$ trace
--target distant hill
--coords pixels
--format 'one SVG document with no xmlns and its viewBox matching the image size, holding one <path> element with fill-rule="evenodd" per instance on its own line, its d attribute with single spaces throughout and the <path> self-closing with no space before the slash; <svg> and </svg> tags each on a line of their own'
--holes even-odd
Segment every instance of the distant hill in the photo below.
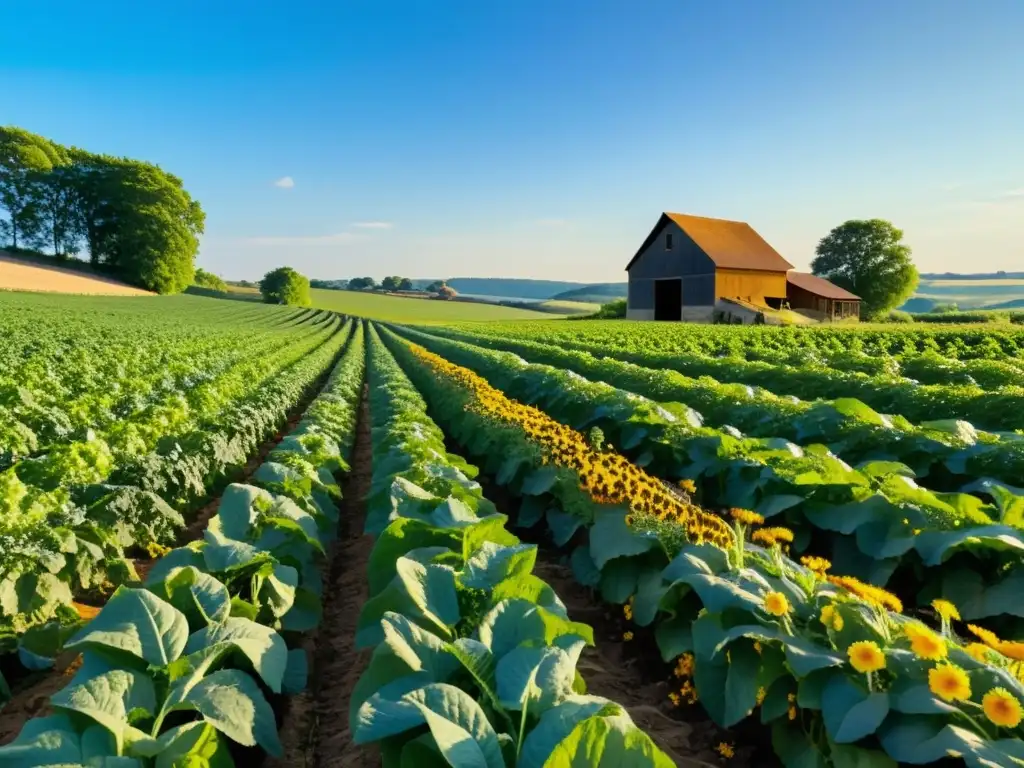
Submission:
<svg viewBox="0 0 1024 768">
<path fill-rule="evenodd" d="M 447 283 L 459 293 L 479 295 L 541 300 L 550 299 L 563 292 L 584 287 L 586 283 L 512 278 L 489 278 L 455 277 L 447 279 Z M 420 282 L 427 284 L 431 281 L 414 281 L 414 285 Z"/>
<path fill-rule="evenodd" d="M 1024 279 L 1024 272 L 1011 272 L 999 271 L 992 273 L 923 273 L 919 275 L 922 280 L 982 280 L 1005 279 Z"/>
<path fill-rule="evenodd" d="M 602 304 L 617 299 L 625 298 L 627 294 L 628 283 L 600 283 L 586 286 L 565 291 L 552 297 L 555 301 L 573 301 Z"/>
</svg>

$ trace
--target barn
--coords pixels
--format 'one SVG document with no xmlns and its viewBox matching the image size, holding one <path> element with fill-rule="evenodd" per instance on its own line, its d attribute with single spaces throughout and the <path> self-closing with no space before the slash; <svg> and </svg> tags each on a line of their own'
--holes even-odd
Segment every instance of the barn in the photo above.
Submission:
<svg viewBox="0 0 1024 768">
<path fill-rule="evenodd" d="M 662 320 L 711 322 L 723 305 L 742 314 L 744 310 L 752 317 L 762 308 L 780 309 L 798 296 L 810 311 L 832 314 L 833 310 L 849 313 L 859 312 L 859 300 L 849 292 L 820 294 L 824 285 L 842 291 L 822 278 L 794 283 L 789 278 L 793 266 L 746 223 L 735 221 L 665 212 L 627 266 L 628 280 L 627 318 L 639 320 Z M 825 299 L 826 305 L 819 305 L 817 298 Z"/>
</svg>

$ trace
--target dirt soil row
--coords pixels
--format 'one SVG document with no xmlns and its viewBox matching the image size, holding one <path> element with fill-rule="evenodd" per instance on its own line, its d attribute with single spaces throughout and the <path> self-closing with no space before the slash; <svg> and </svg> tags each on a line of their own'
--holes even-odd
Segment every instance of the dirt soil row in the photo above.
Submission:
<svg viewBox="0 0 1024 768">
<path fill-rule="evenodd" d="M 0 289 L 23 291 L 102 295 L 133 296 L 151 296 L 156 294 L 102 276 L 76 270 L 40 264 L 19 259 L 13 255 L 0 250 Z"/>
</svg>

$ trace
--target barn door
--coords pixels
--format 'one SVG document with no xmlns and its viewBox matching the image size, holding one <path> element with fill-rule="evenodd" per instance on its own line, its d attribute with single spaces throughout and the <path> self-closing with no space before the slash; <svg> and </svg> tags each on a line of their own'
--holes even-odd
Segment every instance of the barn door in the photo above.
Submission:
<svg viewBox="0 0 1024 768">
<path fill-rule="evenodd" d="M 655 320 L 672 321 L 680 321 L 682 313 L 682 281 L 679 277 L 671 279 L 659 279 L 655 281 Z"/>
</svg>

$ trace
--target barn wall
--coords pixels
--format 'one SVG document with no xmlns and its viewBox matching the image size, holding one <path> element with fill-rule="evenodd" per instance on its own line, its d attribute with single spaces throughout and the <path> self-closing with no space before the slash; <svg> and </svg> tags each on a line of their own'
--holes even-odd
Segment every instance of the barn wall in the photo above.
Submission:
<svg viewBox="0 0 1024 768">
<path fill-rule="evenodd" d="M 683 305 L 713 306 L 714 300 L 714 264 L 684 232 L 677 224 L 668 220 L 654 238 L 629 269 L 629 280 L 627 317 L 646 319 L 638 314 L 649 310 L 653 319 L 654 301 L 654 280 L 661 278 L 683 278 Z M 666 250 L 666 236 L 672 234 L 673 250 Z"/>
<path fill-rule="evenodd" d="M 720 268 L 716 272 L 715 286 L 716 298 L 738 298 L 760 304 L 764 303 L 766 297 L 783 298 L 787 296 L 786 272 L 779 272 L 755 270 L 739 270 Z"/>
<path fill-rule="evenodd" d="M 791 308 L 796 309 L 806 309 L 824 313 L 828 312 L 828 302 L 826 298 L 821 297 L 793 284 L 787 284 L 787 295 Z"/>
</svg>

